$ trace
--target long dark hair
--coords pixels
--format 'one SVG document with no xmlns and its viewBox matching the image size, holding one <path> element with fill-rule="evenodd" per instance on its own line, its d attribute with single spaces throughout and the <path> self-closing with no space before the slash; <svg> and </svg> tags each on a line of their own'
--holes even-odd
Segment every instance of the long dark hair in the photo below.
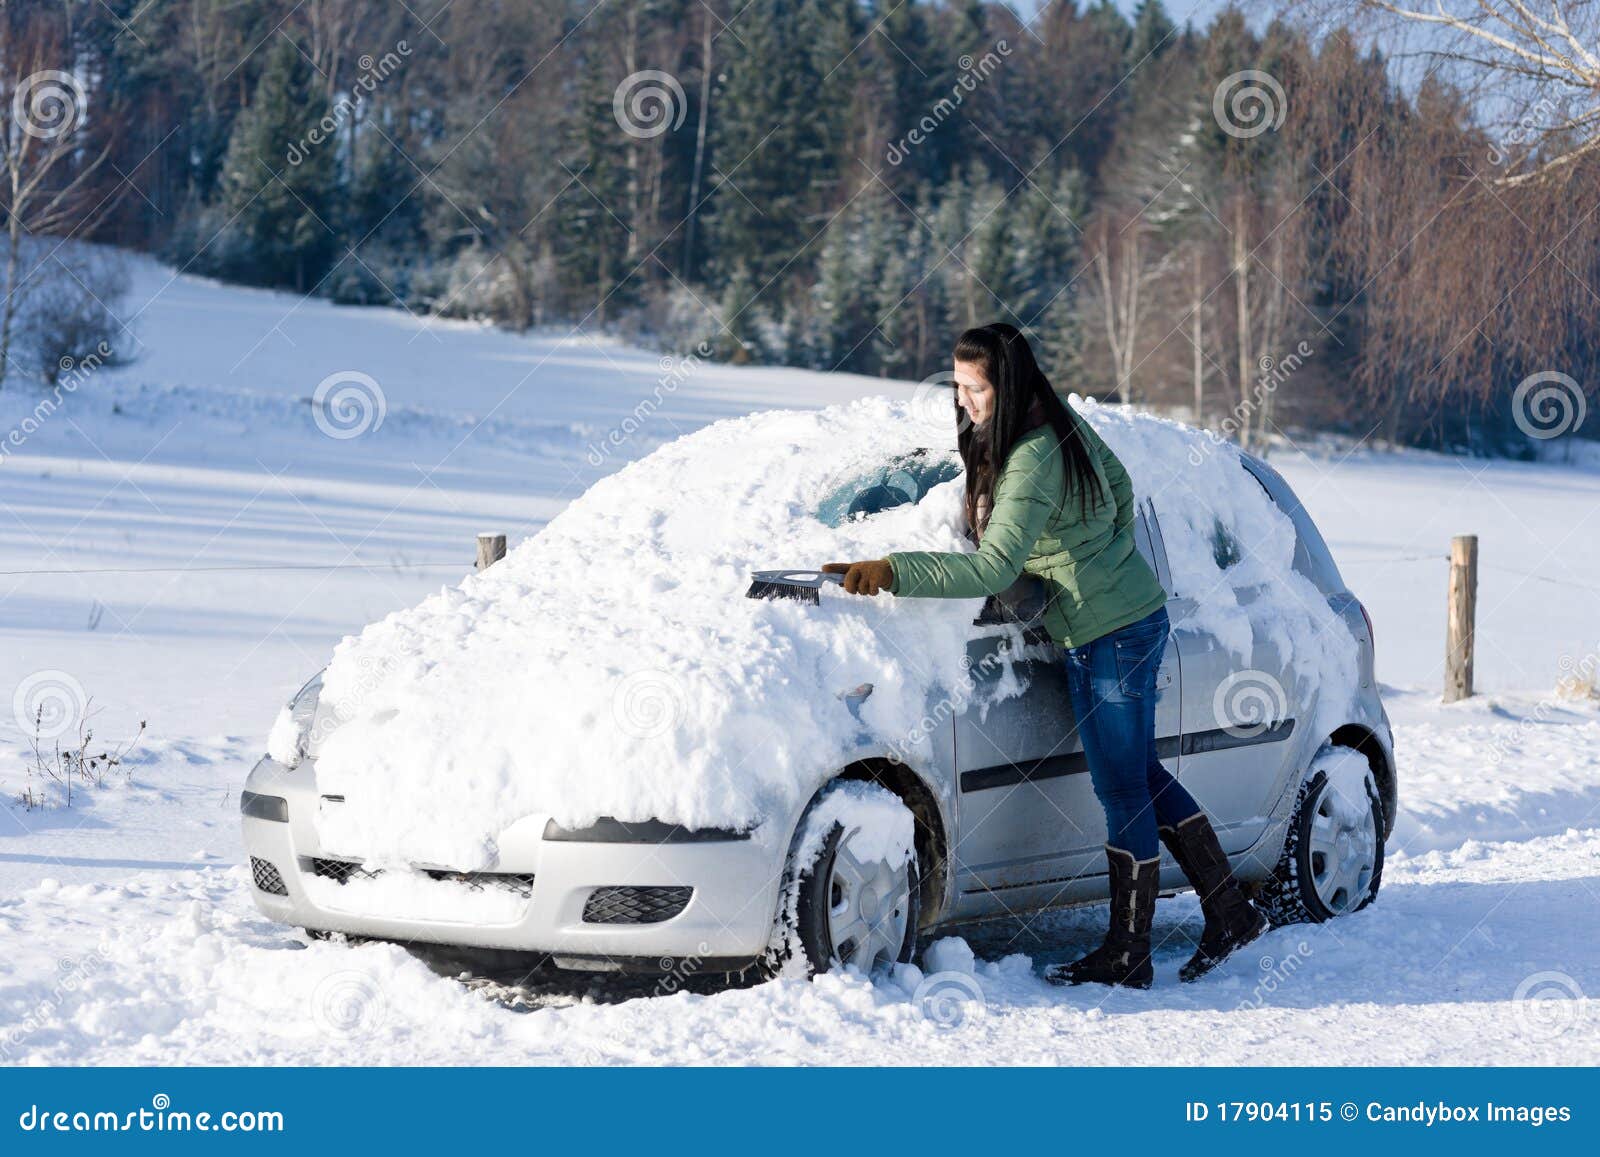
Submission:
<svg viewBox="0 0 1600 1157">
<path fill-rule="evenodd" d="M 953 359 L 978 365 L 996 393 L 992 417 L 982 425 L 972 424 L 958 407 L 958 447 L 966 469 L 966 511 L 970 527 L 980 535 L 991 511 L 995 484 L 1017 442 L 1037 424 L 1040 416 L 1053 429 L 1064 464 L 1067 494 L 1076 494 L 1080 518 L 1104 498 L 1105 489 L 1077 417 L 1057 394 L 1038 365 L 1025 336 L 1013 325 L 998 322 L 965 330 L 955 344 Z"/>
</svg>

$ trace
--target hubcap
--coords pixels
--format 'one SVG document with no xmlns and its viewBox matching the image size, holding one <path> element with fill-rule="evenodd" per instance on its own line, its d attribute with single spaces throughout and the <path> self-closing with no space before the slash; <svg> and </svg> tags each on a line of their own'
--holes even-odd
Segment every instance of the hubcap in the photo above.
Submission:
<svg viewBox="0 0 1600 1157">
<path fill-rule="evenodd" d="M 895 868 L 886 860 L 862 861 L 851 852 L 849 833 L 842 835 L 834 858 L 828 886 L 829 905 L 828 925 L 833 954 L 841 964 L 851 965 L 868 974 L 879 964 L 890 965 L 897 961 L 906 936 L 910 906 L 909 875 L 904 864 Z"/>
<path fill-rule="evenodd" d="M 1369 800 L 1342 800 L 1330 783 L 1321 794 L 1312 818 L 1309 836 L 1310 863 L 1313 887 L 1320 901 L 1334 914 L 1344 914 L 1357 908 L 1368 894 L 1376 867 L 1378 840 L 1374 811 Z"/>
</svg>

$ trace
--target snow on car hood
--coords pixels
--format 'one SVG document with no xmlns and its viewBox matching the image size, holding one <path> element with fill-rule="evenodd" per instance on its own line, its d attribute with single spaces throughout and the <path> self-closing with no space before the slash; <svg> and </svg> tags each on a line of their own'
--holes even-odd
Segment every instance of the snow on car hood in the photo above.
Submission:
<svg viewBox="0 0 1600 1157">
<path fill-rule="evenodd" d="M 819 411 L 766 413 L 715 423 L 659 449 L 598 483 L 498 564 L 341 642 L 324 677 L 323 708 L 342 722 L 316 748 L 318 791 L 346 799 L 316 817 L 325 851 L 470 870 L 494 865 L 498 835 L 523 816 L 546 815 L 571 828 L 603 817 L 742 829 L 794 811 L 865 742 L 916 760 L 929 754 L 929 697 L 968 695 L 965 642 L 980 601 L 853 597 L 828 587 L 819 606 L 744 598 L 751 570 L 880 557 L 894 549 L 963 550 L 960 479 L 935 486 L 922 501 L 830 527 L 816 517 L 820 504 L 839 487 L 920 446 L 954 451 L 949 407 L 875 398 Z M 1347 665 L 1329 664 L 1329 620 L 1350 637 L 1313 588 L 1242 604 L 1234 588 L 1268 578 L 1282 586 L 1293 554 L 1293 525 L 1239 469 L 1236 452 L 1176 423 L 1078 402 L 1167 520 L 1161 493 L 1202 496 L 1256 549 L 1226 573 L 1205 549 L 1173 542 L 1180 521 L 1210 531 L 1209 514 L 1187 514 L 1174 502 L 1166 542 L 1179 583 L 1200 597 L 1224 640 L 1249 655 L 1250 619 L 1287 615 L 1296 671 L 1312 682 L 1355 677 L 1353 639 Z M 874 691 L 852 711 L 840 694 L 869 682 Z"/>
</svg>

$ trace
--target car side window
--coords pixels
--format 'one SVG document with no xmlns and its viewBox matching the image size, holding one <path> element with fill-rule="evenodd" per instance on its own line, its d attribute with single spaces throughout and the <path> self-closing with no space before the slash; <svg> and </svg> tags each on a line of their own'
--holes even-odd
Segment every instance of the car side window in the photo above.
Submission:
<svg viewBox="0 0 1600 1157">
<path fill-rule="evenodd" d="M 1225 570 L 1239 562 L 1243 556 L 1237 538 L 1218 516 L 1213 519 L 1213 526 L 1210 536 L 1210 542 L 1214 559 L 1219 570 Z"/>
<path fill-rule="evenodd" d="M 817 518 L 826 525 L 836 527 L 856 518 L 863 518 L 900 506 L 918 503 L 935 487 L 956 478 L 963 470 L 959 458 L 952 453 L 925 449 L 918 449 L 892 458 L 881 466 L 857 475 L 830 490 L 817 509 Z"/>
</svg>

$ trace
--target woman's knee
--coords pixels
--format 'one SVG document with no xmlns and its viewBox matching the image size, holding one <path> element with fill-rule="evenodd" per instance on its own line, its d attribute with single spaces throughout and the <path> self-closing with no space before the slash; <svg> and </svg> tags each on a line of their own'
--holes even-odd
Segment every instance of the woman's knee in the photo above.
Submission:
<svg viewBox="0 0 1600 1157">
<path fill-rule="evenodd" d="M 1109 781 L 1099 777 L 1093 777 L 1093 785 L 1096 796 L 1107 811 L 1135 811 L 1149 803 L 1152 797 L 1146 784 L 1138 778 L 1119 778 Z"/>
</svg>

